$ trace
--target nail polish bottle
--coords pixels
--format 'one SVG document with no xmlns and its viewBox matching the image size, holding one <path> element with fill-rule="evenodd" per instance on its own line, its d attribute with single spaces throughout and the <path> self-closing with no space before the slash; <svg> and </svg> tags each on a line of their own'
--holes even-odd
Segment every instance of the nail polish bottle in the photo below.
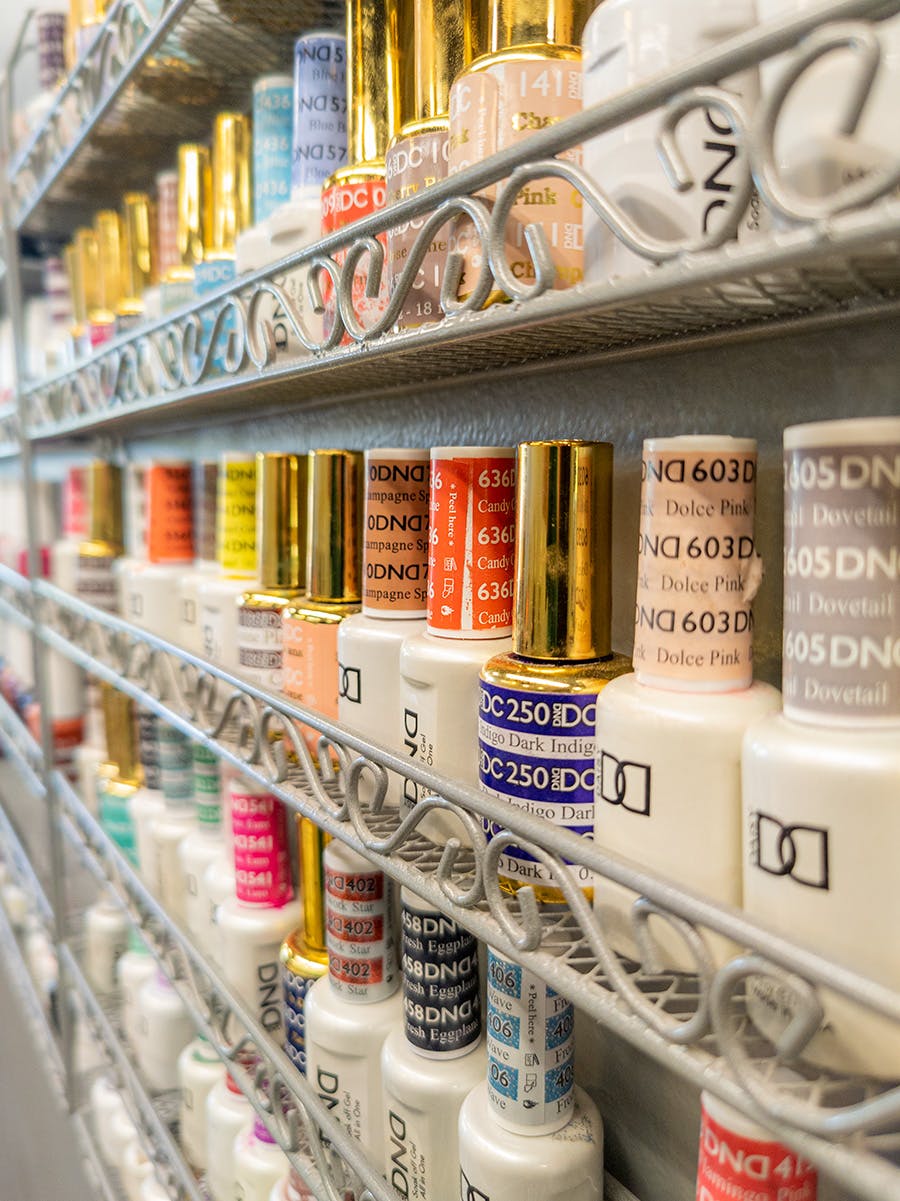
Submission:
<svg viewBox="0 0 900 1201">
<path fill-rule="evenodd" d="M 257 569 L 256 538 L 256 460 L 254 455 L 229 452 L 222 457 L 218 475 L 216 543 L 220 573 L 218 578 L 202 579 L 197 587 L 197 593 L 203 655 L 218 667 L 233 672 L 238 670 L 237 635 L 238 602 L 255 578 Z"/>
<path fill-rule="evenodd" d="M 182 1050 L 191 1040 L 194 1034 L 192 1019 L 169 979 L 162 971 L 158 970 L 139 989 L 137 1004 L 137 1040 L 135 1048 L 137 1063 L 146 1082 L 154 1091 L 175 1090 L 178 1086 L 178 1058 Z"/>
<path fill-rule="evenodd" d="M 427 450 L 382 449 L 365 451 L 365 486 L 363 556 L 362 611 L 345 619 L 338 628 L 339 689 L 338 719 L 372 740 L 399 753 L 402 710 L 400 699 L 400 653 L 405 638 L 425 631 L 428 562 L 429 454 Z M 400 800 L 402 779 L 389 773 L 387 802 L 396 806 Z"/>
<path fill-rule="evenodd" d="M 292 879 L 287 816 L 283 803 L 249 780 L 239 777 L 229 786 L 236 894 L 219 906 L 217 917 L 220 936 L 223 974 L 252 1010 L 260 1024 L 280 1043 L 283 1037 L 281 1009 L 279 955 L 282 942 L 301 919 Z"/>
<path fill-rule="evenodd" d="M 185 923 L 185 891 L 179 856 L 180 843 L 195 829 L 196 818 L 192 748 L 187 736 L 165 722 L 160 722 L 158 727 L 160 754 L 160 765 L 164 806 L 162 812 L 151 819 L 149 833 L 156 865 L 159 899 L 169 915 L 182 927 Z"/>
<path fill-rule="evenodd" d="M 272 1189 L 289 1168 L 289 1162 L 264 1123 L 257 1117 L 250 1128 L 239 1132 L 236 1137 L 234 1151 L 235 1177 L 235 1201 L 269 1201 Z"/>
<path fill-rule="evenodd" d="M 131 810 L 131 802 L 140 785 L 141 771 L 137 756 L 134 701 L 105 683 L 100 685 L 106 734 L 107 762 L 101 767 L 96 788 L 100 824 L 125 857 L 133 866 L 137 867 L 137 853 L 135 831 Z"/>
<path fill-rule="evenodd" d="M 104 896 L 85 911 L 84 920 L 84 964 L 85 974 L 93 989 L 102 994 L 113 993 L 117 984 L 117 963 L 126 952 L 129 926 L 124 910 L 112 897 Z"/>
<path fill-rule="evenodd" d="M 113 567 L 116 559 L 123 554 L 121 472 L 118 467 L 110 463 L 95 461 L 87 466 L 87 487 L 89 522 L 88 538 L 80 544 L 75 577 L 75 595 L 81 600 L 107 612 L 115 612 L 117 608 L 117 594 Z"/>
<path fill-rule="evenodd" d="M 284 608 L 282 618 L 284 695 L 335 720 L 338 715 L 338 627 L 345 618 L 360 611 L 361 581 L 362 506 L 363 454 L 344 450 L 316 450 L 309 452 L 307 515 L 307 595 Z M 314 729 L 303 730 L 311 750 L 315 752 L 319 734 Z"/>
<path fill-rule="evenodd" d="M 206 1108 L 207 1143 L 207 1163 L 206 1184 L 213 1201 L 234 1201 L 235 1192 L 234 1147 L 236 1138 L 241 1131 L 250 1128 L 254 1119 L 254 1112 L 248 1100 L 240 1090 L 230 1074 L 226 1073 L 223 1079 L 214 1086 L 207 1097 Z"/>
<path fill-rule="evenodd" d="M 237 112 L 220 112 L 214 120 L 211 168 L 212 194 L 212 215 L 210 245 L 204 247 L 203 258 L 194 267 L 194 295 L 199 300 L 235 279 L 235 239 L 240 232 L 251 224 L 251 134 L 249 118 Z M 236 332 L 233 317 L 229 314 L 220 325 L 212 352 L 213 370 L 224 371 L 227 341 Z M 211 311 L 201 315 L 202 335 L 198 348 L 207 353 L 213 332 L 214 321 Z"/>
<path fill-rule="evenodd" d="M 743 749 L 744 906 L 748 913 L 771 928 L 890 989 L 900 989 L 900 961 L 884 949 L 895 945 L 900 919 L 895 853 L 900 835 L 897 784 L 900 774 L 900 615 L 897 603 L 897 543 L 900 530 L 900 418 L 884 417 L 813 423 L 785 429 L 783 713 L 769 716 L 748 729 Z M 895 1024 L 834 993 L 819 989 L 824 1021 L 798 1056 L 821 1067 L 891 1079 L 900 1077 L 900 1032 Z M 765 1036 L 777 1042 L 800 1005 L 788 985 L 761 975 L 747 979 L 747 1012 Z"/>
<path fill-rule="evenodd" d="M 176 588 L 179 606 L 178 634 L 175 641 L 185 649 L 201 657 L 204 652 L 200 619 L 199 590 L 201 583 L 210 581 L 220 574 L 220 566 L 217 556 L 216 536 L 217 518 L 218 462 L 201 461 L 193 464 L 194 532 L 194 547 L 197 556 L 193 564 L 180 574 Z"/>
<path fill-rule="evenodd" d="M 403 1017 L 384 1043 L 382 1054 L 384 1154 L 388 1181 L 402 1197 L 420 1197 L 428 1201 L 458 1201 L 458 1127 L 460 1107 L 468 1094 L 485 1076 L 487 1064 L 482 1029 L 477 939 L 467 931 L 404 887 L 401 891 L 401 955 L 403 990 Z"/>
<path fill-rule="evenodd" d="M 667 176 L 658 150 L 659 112 L 646 113 L 584 143 L 584 169 L 619 211 L 645 235 L 665 241 L 697 239 L 729 215 L 729 196 L 735 191 L 744 153 L 723 114 L 711 107 L 689 113 L 678 125 L 678 146 L 695 186 L 679 192 Z M 737 0 L 725 7 L 711 0 L 678 0 L 663 7 L 634 0 L 604 0 L 587 21 L 582 39 L 585 107 L 593 106 L 675 68 L 714 45 L 753 28 L 756 23 L 755 0 Z M 616 276 L 629 277 L 649 270 L 653 261 L 628 250 L 589 206 L 584 206 L 585 280 L 601 284 Z M 755 65 L 720 82 L 751 117 L 759 97 L 759 72 Z M 739 225 L 738 238 L 742 242 L 763 232 L 766 216 L 755 193 Z"/>
<path fill-rule="evenodd" d="M 346 7 L 347 86 L 347 165 L 339 167 L 324 181 L 321 191 L 321 233 L 325 236 L 384 208 L 386 202 L 385 155 L 388 142 L 398 128 L 399 49 L 397 39 L 396 5 L 393 0 L 352 0 Z M 374 322 L 384 313 L 389 297 L 388 274 L 386 260 L 377 297 L 366 297 L 364 268 L 355 274 L 352 289 L 354 311 L 363 323 Z M 335 253 L 336 261 L 344 263 L 345 251 Z M 387 235 L 378 235 L 386 251 Z"/>
<path fill-rule="evenodd" d="M 196 820 L 195 826 L 179 844 L 178 851 L 184 894 L 184 924 L 195 945 L 208 949 L 210 938 L 210 909 L 204 886 L 204 875 L 208 867 L 225 849 L 223 830 L 219 761 L 214 754 L 199 744 L 193 744 L 193 792 Z"/>
<path fill-rule="evenodd" d="M 382 1119 L 381 1049 L 386 1038 L 401 1018 L 402 1002 L 393 923 L 393 882 L 364 858 L 335 840 L 325 848 L 324 857 L 328 974 L 312 984 L 305 996 L 307 1077 L 332 1116 L 353 1135 L 377 1171 L 385 1171 Z"/>
<path fill-rule="evenodd" d="M 120 218 L 116 210 L 100 210 L 94 216 L 94 230 L 97 250 L 96 259 L 95 306 L 89 309 L 89 333 L 92 351 L 114 338 L 116 332 L 116 312 L 121 298 L 122 280 L 122 234 Z"/>
<path fill-rule="evenodd" d="M 259 583 L 239 597 L 237 604 L 238 669 L 241 675 L 261 687 L 279 693 L 282 688 L 282 618 L 284 609 L 303 593 L 306 556 L 306 529 L 307 457 L 290 454 L 261 454 L 257 454 L 256 537 Z"/>
<path fill-rule="evenodd" d="M 137 1034 L 137 998 L 140 987 L 152 976 L 156 969 L 155 963 L 144 940 L 136 928 L 130 927 L 127 933 L 127 949 L 118 960 L 116 967 L 116 978 L 121 997 L 120 1017 L 125 1036 L 130 1046 L 135 1047 Z"/>
<path fill-rule="evenodd" d="M 515 525 L 515 450 L 504 447 L 437 447 L 431 453 L 427 616 L 425 632 L 406 638 L 400 652 L 401 725 L 396 739 L 411 762 L 422 764 L 471 786 L 478 786 L 478 709 L 480 672 L 486 661 L 498 652 L 511 650 L 513 572 Z M 458 821 L 433 812 L 419 828 L 437 840 L 465 835 Z M 404 806 L 413 806 L 419 798 L 419 787 L 410 780 L 402 781 Z"/>
<path fill-rule="evenodd" d="M 403 48 L 399 70 L 399 129 L 390 142 L 386 154 L 387 203 L 391 205 L 411 197 L 446 177 L 449 163 L 449 111 L 451 83 L 473 58 L 473 26 L 465 5 L 455 0 L 413 0 L 398 7 L 398 45 Z M 440 230 L 428 250 L 405 300 L 397 322 L 399 328 L 411 328 L 438 321 L 443 317 L 440 296 L 449 242 L 449 224 Z M 392 293 L 396 288 L 426 216 L 420 216 L 388 230 L 388 265 Z"/>
<path fill-rule="evenodd" d="M 212 182 L 209 150 L 204 146 L 194 143 L 184 143 L 178 147 L 177 166 L 177 207 L 175 241 L 175 262 L 165 265 L 170 259 L 169 248 L 160 243 L 161 277 L 161 306 L 163 314 L 171 312 L 191 302 L 194 298 L 195 271 L 211 248 L 212 230 Z M 160 191 L 160 232 L 168 231 L 169 225 L 162 217 L 169 210 Z"/>
<path fill-rule="evenodd" d="M 603 1124 L 594 1102 L 574 1083 L 574 1012 L 572 1004 L 519 965 L 488 948 L 487 1034 L 488 1080 L 476 1086 L 462 1105 L 459 1122 L 460 1195 L 465 1201 L 487 1196 L 493 1201 L 601 1201 L 603 1194 Z"/>
<path fill-rule="evenodd" d="M 121 220 L 122 238 L 122 295 L 116 311 L 116 334 L 126 332 L 141 323 L 145 315 L 144 294 L 146 289 L 153 287 L 157 281 L 156 265 L 155 212 L 148 194 L 143 192 L 128 192 L 123 195 Z"/>
<path fill-rule="evenodd" d="M 742 847 L 740 768 L 742 738 L 749 725 L 780 707 L 778 690 L 753 678 L 753 600 L 762 577 L 762 564 L 754 545 L 756 444 L 753 440 L 712 435 L 652 439 L 644 441 L 635 618 L 634 671 L 611 682 L 598 697 L 596 726 L 595 839 L 603 849 L 727 905 L 740 907 Z M 630 916 L 635 894 L 604 878 L 595 882 L 594 904 L 613 948 L 633 959 L 641 959 Z M 651 926 L 659 961 L 688 971 L 696 966 L 681 938 L 663 922 Z M 708 943 L 723 960 L 736 952 L 733 945 L 709 932 Z"/>
<path fill-rule="evenodd" d="M 580 40 L 590 6 L 583 0 L 569 0 L 561 4 L 543 0 L 479 0 L 479 20 L 487 40 L 472 63 L 455 78 L 450 94 L 449 175 L 466 168 L 546 127 L 582 111 L 582 74 Z M 536 224 L 544 231 L 556 271 L 556 287 L 568 287 L 583 280 L 583 239 L 582 200 L 575 190 L 556 177 L 528 181 L 512 209 L 506 229 L 506 260 L 514 277 L 529 285 L 534 282 L 533 259 L 525 243 L 525 227 Z M 460 297 L 471 291 L 465 271 L 477 271 L 483 255 L 470 222 L 459 223 L 465 261 Z M 581 164 L 581 147 L 574 147 L 562 153 L 559 158 Z M 498 189 L 495 184 L 480 193 L 489 203 L 495 201 Z"/>
<path fill-rule="evenodd" d="M 596 708 L 598 696 L 612 679 L 631 669 L 629 658 L 611 651 L 611 529 L 613 449 L 610 443 L 571 441 L 522 442 L 518 449 L 516 492 L 517 528 L 513 652 L 493 657 L 482 670 L 479 724 L 480 780 L 485 790 L 516 807 L 587 838 L 593 837 Z M 511 890 L 531 884 L 539 899 L 560 900 L 559 889 L 549 870 L 520 848 L 512 845 L 500 855 L 499 873 Z M 578 883 L 589 893 L 593 883 L 590 871 L 577 865 L 573 870 Z"/>
<path fill-rule="evenodd" d="M 153 462 L 147 466 L 145 474 L 146 500 L 146 558 L 123 571 L 120 577 L 123 599 L 122 614 L 127 620 L 171 642 L 178 642 L 181 615 L 178 590 L 179 579 L 194 557 L 193 528 L 192 464 L 183 461 Z"/>
<path fill-rule="evenodd" d="M 179 1120 L 179 1140 L 186 1159 L 194 1171 L 201 1172 L 207 1169 L 207 1098 L 214 1087 L 225 1079 L 225 1067 L 207 1039 L 199 1035 L 185 1046 L 178 1057 L 178 1071 L 180 1095 Z"/>
<path fill-rule="evenodd" d="M 299 856 L 299 888 L 303 917 L 302 924 L 285 939 L 280 950 L 281 975 L 284 1001 L 283 1016 L 285 1032 L 285 1050 L 300 1072 L 306 1075 L 306 1038 L 305 1001 L 307 993 L 314 981 L 327 974 L 328 958 L 326 947 L 323 852 L 329 837 L 308 818 L 297 818 Z"/>
</svg>

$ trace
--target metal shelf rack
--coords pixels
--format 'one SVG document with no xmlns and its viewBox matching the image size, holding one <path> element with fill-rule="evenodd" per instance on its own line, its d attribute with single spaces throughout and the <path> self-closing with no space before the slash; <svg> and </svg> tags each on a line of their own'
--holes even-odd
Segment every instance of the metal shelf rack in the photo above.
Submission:
<svg viewBox="0 0 900 1201">
<path fill-rule="evenodd" d="M 766 104 L 751 119 L 733 107 L 726 116 L 744 153 L 742 187 L 757 186 L 773 224 L 756 242 L 731 243 L 729 228 L 696 244 L 654 242 L 634 230 L 587 175 L 556 157 L 564 149 L 657 108 L 670 135 L 690 108 L 714 103 L 716 81 L 805 42 L 786 69 L 795 82 L 810 57 L 851 42 L 878 56 L 880 22 L 900 12 L 900 0 L 836 0 L 718 46 L 676 71 L 557 125 L 385 212 L 366 219 L 159 322 L 136 329 L 52 378 L 19 389 L 18 404 L 0 409 L 0 457 L 19 456 L 27 489 L 33 481 L 33 458 L 58 442 L 197 425 L 212 414 L 323 403 L 443 381 L 644 356 L 675 346 L 731 345 L 766 332 L 834 327 L 900 312 L 900 163 L 813 202 L 803 202 L 780 176 L 772 147 L 779 111 Z M 790 1089 L 775 1080 L 778 1051 L 755 1036 L 743 1011 L 743 982 L 750 971 L 787 983 L 837 991 L 863 1007 L 900 1022 L 900 997 L 732 912 L 602 854 L 596 847 L 405 761 L 53 588 L 0 569 L 0 617 L 33 628 L 39 694 L 48 649 L 67 655 L 263 783 L 282 799 L 558 988 L 621 1039 L 769 1127 L 861 1199 L 900 1198 L 900 1088 L 809 1071 Z M 16 334 L 19 378 L 24 380 L 19 233 L 66 237 L 85 216 L 86 179 L 97 203 L 115 203 L 122 188 L 142 185 L 171 158 L 177 142 L 206 134 L 215 109 L 245 102 L 253 76 L 286 65 L 298 16 L 284 29 L 278 0 L 117 0 L 39 127 L 10 157 L 3 185 L 5 283 Z M 50 763 L 46 713 L 38 746 L 8 707 L 0 706 L 0 739 L 47 810 L 51 860 L 75 849 L 83 866 L 119 897 L 246 1092 L 319 1197 L 339 1201 L 344 1160 L 379 1201 L 391 1195 L 269 1039 L 156 903 Z M 526 286 L 512 278 L 504 250 L 508 209 L 524 182 L 554 176 L 570 185 L 648 265 L 635 277 L 556 292 L 538 238 L 531 246 L 536 283 Z M 618 959 L 580 891 L 570 886 L 564 912 L 535 906 L 527 889 L 514 900 L 500 888 L 496 867 L 505 839 L 527 846 L 561 875 L 563 857 L 632 890 L 639 914 L 655 913 L 679 934 L 697 970 L 678 974 Z M 424 250 L 439 226 L 469 216 L 487 252 L 481 276 L 464 304 L 445 288 L 443 319 L 431 326 L 395 333 L 391 329 Z M 379 233 L 431 210 L 393 300 L 377 324 L 363 327 L 353 305 L 352 272 L 368 271 L 370 293 L 379 287 Z M 92 1015 L 101 1040 L 113 1046 L 116 1032 L 86 987 L 67 938 L 65 886 L 46 907 L 60 948 L 61 983 Z M 359 786 L 392 772 L 412 778 L 426 797 L 409 816 L 362 803 Z M 417 827 L 432 808 L 453 814 L 470 849 L 428 842 Z M 316 280 L 330 276 L 338 313 L 327 338 L 309 315 L 321 302 Z M 276 301 L 286 314 L 296 353 L 276 351 L 267 310 Z M 335 18 L 337 0 L 307 0 L 298 23 L 320 24 Z M 726 965 L 712 960 L 703 933 L 723 934 L 742 950 Z M 242 1073 L 235 1056 L 249 1042 L 261 1053 L 268 1075 Z M 16 51 L 3 87 L 5 145 L 8 150 Z M 293 724 L 298 718 L 321 731 L 319 753 L 311 756 Z M 288 1093 L 308 1116 L 302 1128 L 280 1110 Z M 511 302 L 479 311 L 495 285 Z M 500 190 L 492 211 L 477 196 L 495 182 Z M 486 845 L 485 819 L 508 831 Z M 191 1182 L 170 1181 L 183 1197 L 194 1197 Z M 628 1201 L 621 1187 L 609 1181 L 610 1201 Z M 28 538 L 35 568 L 38 543 L 34 527 Z M 337 1153 L 326 1152 L 317 1131 L 324 1130 Z M 155 136 L 164 107 L 167 132 Z"/>
</svg>

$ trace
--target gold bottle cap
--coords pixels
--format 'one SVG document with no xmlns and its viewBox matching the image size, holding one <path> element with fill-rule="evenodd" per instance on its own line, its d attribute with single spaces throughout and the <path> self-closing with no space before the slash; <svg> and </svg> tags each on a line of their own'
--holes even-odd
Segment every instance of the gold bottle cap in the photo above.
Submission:
<svg viewBox="0 0 900 1201">
<path fill-rule="evenodd" d="M 176 237 L 179 265 L 170 269 L 166 276 L 171 280 L 190 276 L 196 264 L 202 261 L 210 245 L 212 220 L 212 193 L 209 149 L 199 144 L 185 143 L 178 147 L 177 223 Z"/>
<path fill-rule="evenodd" d="M 305 951 L 321 954 L 326 951 L 326 921 L 324 895 L 323 850 L 331 838 L 308 818 L 298 818 L 299 855 L 300 861 L 299 884 L 303 916 Z"/>
<path fill-rule="evenodd" d="M 447 119 L 449 110 L 449 92 L 454 79 L 472 60 L 472 25 L 466 18 L 468 5 L 457 0 L 399 0 L 399 24 L 398 41 L 402 50 L 399 67 L 400 121 L 403 128 L 414 123 Z"/>
<path fill-rule="evenodd" d="M 250 181 L 251 135 L 249 118 L 237 113 L 225 112 L 216 115 L 213 132 L 212 173 L 212 216 L 211 257 L 233 255 L 236 237 L 251 222 L 251 186 Z"/>
<path fill-rule="evenodd" d="M 329 449 L 309 452 L 308 491 L 307 593 L 311 600 L 348 603 L 359 601 L 361 597 L 362 506 L 363 490 L 363 454 L 355 451 Z"/>
<path fill-rule="evenodd" d="M 388 143 L 399 127 L 399 94 L 398 0 L 349 0 L 347 7 L 348 164 L 350 168 L 383 162 Z"/>
<path fill-rule="evenodd" d="M 106 737 L 108 759 L 116 768 L 115 777 L 119 782 L 136 785 L 140 784 L 142 776 L 137 750 L 137 735 L 134 704 L 132 699 L 106 683 L 101 682 L 101 700 Z"/>
<path fill-rule="evenodd" d="M 87 310 L 85 296 L 85 286 L 82 249 L 78 242 L 74 241 L 65 247 L 64 258 L 68 279 L 73 315 L 73 324 L 72 329 L 74 334 L 80 335 L 87 321 Z"/>
<path fill-rule="evenodd" d="M 105 542 L 115 549 L 115 553 L 121 554 L 123 549 L 122 492 L 121 470 L 118 466 L 102 461 L 94 461 L 87 466 L 87 499 L 89 518 L 89 537 L 91 541 Z"/>
<path fill-rule="evenodd" d="M 561 46 L 580 47 L 585 24 L 594 6 L 592 0 L 474 0 L 479 10 L 478 23 L 486 38 L 485 52 L 493 54 L 512 47 L 533 46 Z"/>
<path fill-rule="evenodd" d="M 576 441 L 523 442 L 518 449 L 514 640 L 514 652 L 529 658 L 580 661 L 602 658 L 611 653 L 611 527 L 613 446 L 608 443 Z"/>
<path fill-rule="evenodd" d="M 279 453 L 257 453 L 256 537 L 259 560 L 259 577 L 262 590 L 270 589 L 303 591 L 306 551 L 306 524 L 307 456 Z"/>
<path fill-rule="evenodd" d="M 88 320 L 94 320 L 94 315 L 100 308 L 99 269 L 99 254 L 97 237 L 92 229 L 83 227 L 76 230 L 75 241 L 81 265 L 82 280 L 86 313 Z"/>
<path fill-rule="evenodd" d="M 155 212 L 148 193 L 132 192 L 123 197 L 122 225 L 124 238 L 123 259 L 123 294 L 119 307 L 119 313 L 140 315 L 144 312 L 143 292 L 156 282 L 155 243 Z"/>
<path fill-rule="evenodd" d="M 121 221 L 117 212 L 113 210 L 102 210 L 95 214 L 95 228 L 98 250 L 98 276 L 99 306 L 96 316 L 90 318 L 98 323 L 112 322 L 122 297 L 123 270 Z"/>
</svg>

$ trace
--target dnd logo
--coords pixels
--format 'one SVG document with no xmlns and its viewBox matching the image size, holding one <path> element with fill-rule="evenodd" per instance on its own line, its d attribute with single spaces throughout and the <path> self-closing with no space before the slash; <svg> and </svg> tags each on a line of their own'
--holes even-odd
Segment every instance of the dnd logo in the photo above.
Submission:
<svg viewBox="0 0 900 1201">
<path fill-rule="evenodd" d="M 340 678 L 340 684 L 339 697 L 353 703 L 361 703 L 361 672 L 359 668 L 349 668 L 339 664 Z"/>
<path fill-rule="evenodd" d="M 751 855 L 753 864 L 769 875 L 790 878 L 802 886 L 823 890 L 829 890 L 829 857 L 828 832 L 826 828 L 805 824 L 787 824 L 772 816 L 758 811 L 751 817 Z"/>
<path fill-rule="evenodd" d="M 471 1184 L 462 1169 L 460 1172 L 460 1201 L 490 1201 L 489 1196 Z"/>
<path fill-rule="evenodd" d="M 631 813 L 642 816 L 650 816 L 650 799 L 651 765 L 620 759 L 601 749 L 599 761 L 600 793 L 601 799 L 612 805 L 619 806 Z"/>
</svg>

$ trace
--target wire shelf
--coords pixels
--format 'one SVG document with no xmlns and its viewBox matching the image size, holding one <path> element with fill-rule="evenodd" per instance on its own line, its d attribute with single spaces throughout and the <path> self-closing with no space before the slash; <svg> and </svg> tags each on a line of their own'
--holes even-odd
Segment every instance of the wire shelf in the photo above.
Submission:
<svg viewBox="0 0 900 1201">
<path fill-rule="evenodd" d="M 33 597 L 14 573 L 0 573 L 0 611 L 36 602 L 41 614 L 40 635 L 48 645 L 124 692 L 258 782 L 495 947 L 519 961 L 628 1042 L 764 1124 L 863 1199 L 882 1201 L 900 1186 L 900 1087 L 824 1072 L 790 1059 L 800 1081 L 786 1088 L 777 1075 L 781 1054 L 755 1032 L 745 1013 L 745 979 L 754 975 L 786 987 L 804 1012 L 798 982 L 815 998 L 821 990 L 838 993 L 863 1009 L 900 1022 L 900 996 L 777 935 L 740 914 L 604 854 L 594 844 L 371 745 L 322 716 L 264 692 L 108 614 L 96 610 L 44 583 L 34 584 Z M 694 970 L 661 970 L 652 938 L 642 964 L 622 959 L 610 948 L 605 930 L 574 880 L 580 866 L 627 889 L 635 898 L 634 913 L 652 911 L 680 935 Z M 529 851 L 548 867 L 566 895 L 567 907 L 537 904 L 526 888 L 513 897 L 503 888 L 498 871 L 499 852 L 511 843 Z M 410 813 L 370 807 L 360 795 L 360 780 L 383 782 L 393 772 L 414 782 L 421 798 Z M 451 816 L 471 851 L 432 842 L 417 827 L 435 810 Z M 295 727 L 298 720 L 320 731 L 318 755 L 312 756 Z M 722 936 L 732 949 L 724 956 L 708 947 Z M 484 823 L 492 825 L 493 839 L 486 841 Z"/>
</svg>

